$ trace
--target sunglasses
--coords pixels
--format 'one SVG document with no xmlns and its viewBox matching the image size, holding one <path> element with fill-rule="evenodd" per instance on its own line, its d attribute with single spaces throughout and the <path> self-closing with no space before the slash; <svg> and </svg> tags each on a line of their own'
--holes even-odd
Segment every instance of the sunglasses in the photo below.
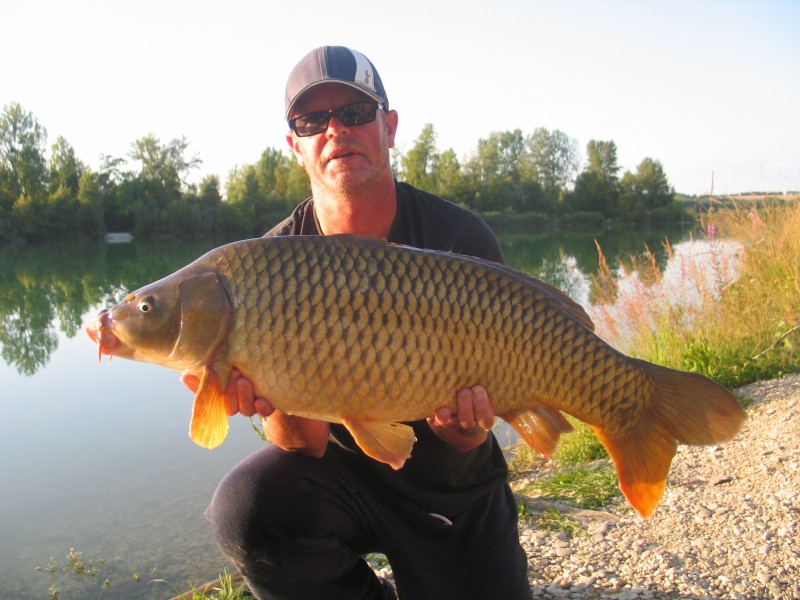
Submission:
<svg viewBox="0 0 800 600">
<path fill-rule="evenodd" d="M 333 110 L 314 112 L 299 116 L 288 121 L 289 128 L 299 137 L 313 136 L 323 132 L 327 129 L 331 118 L 335 116 L 344 125 L 348 127 L 366 124 L 375 120 L 377 109 L 385 109 L 384 104 L 374 101 L 363 101 L 349 104 Z"/>
</svg>

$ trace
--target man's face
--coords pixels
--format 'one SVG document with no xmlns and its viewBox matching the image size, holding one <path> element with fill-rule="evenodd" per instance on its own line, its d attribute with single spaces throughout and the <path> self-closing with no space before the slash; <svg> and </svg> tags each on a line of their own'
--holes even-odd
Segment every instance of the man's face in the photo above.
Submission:
<svg viewBox="0 0 800 600">
<path fill-rule="evenodd" d="M 314 188 L 320 186 L 331 191 L 349 193 L 367 189 L 380 177 L 391 173 L 389 149 L 393 147 L 397 123 L 397 112 L 378 110 L 374 122 L 347 127 L 337 117 L 332 116 L 326 130 L 313 136 L 301 137 L 291 132 L 287 135 L 287 140 L 300 164 L 306 168 Z M 372 100 L 351 87 L 334 83 L 328 83 L 308 91 L 296 104 L 290 118 L 318 111 L 329 111 L 355 102 Z"/>
</svg>

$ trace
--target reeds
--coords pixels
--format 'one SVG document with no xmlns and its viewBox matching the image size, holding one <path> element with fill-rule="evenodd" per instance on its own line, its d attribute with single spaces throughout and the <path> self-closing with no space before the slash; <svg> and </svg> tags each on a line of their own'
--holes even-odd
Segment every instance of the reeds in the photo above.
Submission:
<svg viewBox="0 0 800 600">
<path fill-rule="evenodd" d="M 666 266 L 662 272 L 654 253 L 647 247 L 641 255 L 619 262 L 615 270 L 609 266 L 599 247 L 600 270 L 592 283 L 592 316 L 599 334 L 622 351 L 655 363 L 705 374 L 731 387 L 797 370 L 800 354 L 800 203 L 786 206 L 764 205 L 715 211 L 704 217 L 704 238 L 673 247 L 665 240 Z"/>
</svg>

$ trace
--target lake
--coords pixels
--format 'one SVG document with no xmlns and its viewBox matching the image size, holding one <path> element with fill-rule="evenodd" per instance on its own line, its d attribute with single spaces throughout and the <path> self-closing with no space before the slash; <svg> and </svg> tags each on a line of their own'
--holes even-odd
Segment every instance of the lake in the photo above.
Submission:
<svg viewBox="0 0 800 600">
<path fill-rule="evenodd" d="M 168 274 L 218 244 L 210 242 L 135 242 L 127 245 L 50 245 L 0 248 L 0 407 L 3 415 L 0 426 L 0 599 L 47 598 L 56 592 L 60 598 L 162 599 L 213 578 L 228 564 L 216 547 L 202 514 L 219 480 L 236 463 L 262 444 L 244 417 L 231 418 L 231 431 L 223 445 L 212 451 L 197 447 L 187 435 L 193 395 L 178 382 L 178 374 L 162 367 L 118 359 L 97 361 L 97 348 L 82 331 L 97 311 L 121 299 L 126 292 Z M 641 251 L 646 243 L 665 260 L 660 245 L 666 235 L 673 244 L 688 238 L 689 230 L 639 232 L 499 234 L 509 265 L 554 284 L 585 305 L 588 301 L 591 275 L 597 270 L 596 238 L 610 261 Z"/>
</svg>

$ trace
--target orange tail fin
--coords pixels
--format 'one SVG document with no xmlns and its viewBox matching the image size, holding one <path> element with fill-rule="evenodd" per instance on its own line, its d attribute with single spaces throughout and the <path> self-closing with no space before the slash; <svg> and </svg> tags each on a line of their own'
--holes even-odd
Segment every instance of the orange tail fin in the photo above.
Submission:
<svg viewBox="0 0 800 600">
<path fill-rule="evenodd" d="M 610 437 L 598 426 L 593 429 L 610 454 L 617 471 L 621 491 L 640 515 L 646 518 L 654 511 L 663 493 L 667 476 L 678 442 L 693 445 L 713 444 L 731 439 L 739 431 L 747 416 L 730 392 L 722 386 L 703 376 L 674 370 L 637 360 L 636 362 L 650 374 L 655 384 L 656 392 L 652 404 L 637 426 L 622 439 Z"/>
</svg>

